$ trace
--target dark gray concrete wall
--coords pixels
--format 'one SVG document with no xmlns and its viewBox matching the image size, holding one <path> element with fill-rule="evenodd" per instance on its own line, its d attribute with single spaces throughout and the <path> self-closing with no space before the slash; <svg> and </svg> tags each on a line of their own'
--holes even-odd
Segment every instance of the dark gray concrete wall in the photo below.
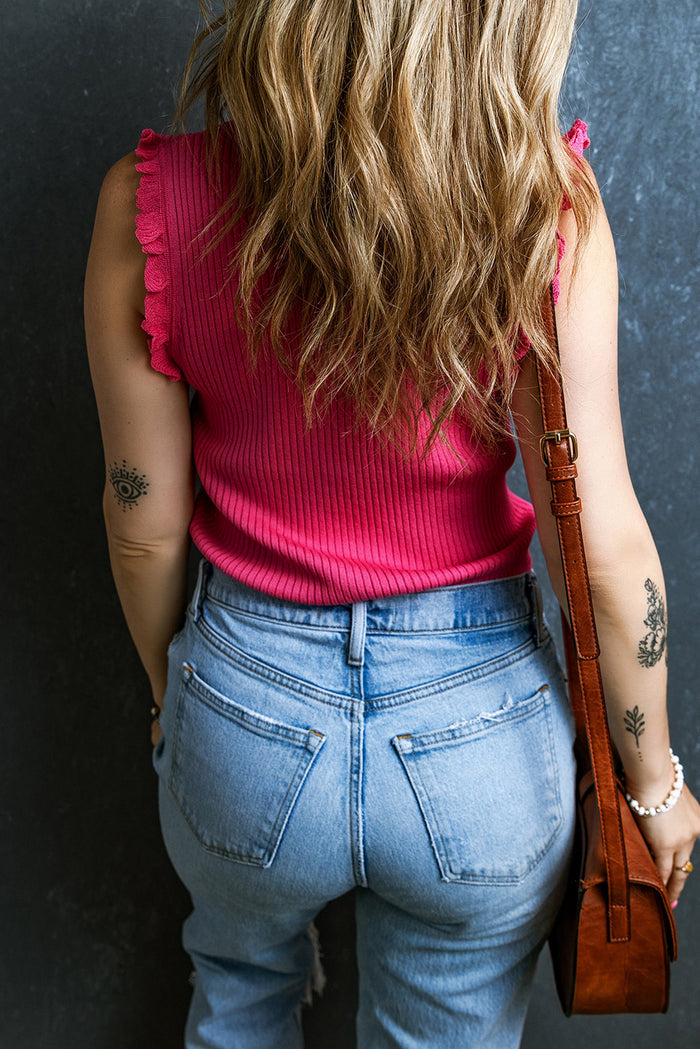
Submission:
<svg viewBox="0 0 700 1049">
<path fill-rule="evenodd" d="M 135 147 L 142 126 L 165 129 L 171 116 L 172 87 L 197 25 L 195 1 L 28 0 L 0 10 L 2 170 L 2 358 L 5 370 L 2 529 L 3 568 L 0 761 L 0 907 L 1 911 L 0 1040 L 1 1049 L 166 1049 L 179 1044 L 189 992 L 189 965 L 178 944 L 188 900 L 172 873 L 160 841 L 149 749 L 149 692 L 124 627 L 110 579 L 100 509 L 103 461 L 83 342 L 81 305 L 83 272 L 99 184 L 109 164 Z M 672 736 L 696 794 L 700 787 L 700 714 L 697 703 L 698 546 L 697 445 L 700 371 L 698 297 L 697 75 L 699 18 L 696 0 L 597 3 L 587 0 L 562 107 L 567 124 L 579 115 L 590 123 L 591 153 L 616 238 L 621 274 L 621 379 L 623 410 L 633 480 L 658 542 L 669 590 Z M 677 911 L 682 955 L 675 968 L 672 1010 L 667 1017 L 562 1018 L 554 996 L 547 958 L 541 963 L 525 1038 L 526 1049 L 619 1044 L 696 1049 L 700 1033 L 697 997 L 699 897 L 692 880 Z M 308 1047 L 351 1049 L 354 981 L 350 900 L 344 900 L 321 917 L 329 990 L 307 1018 Z"/>
</svg>

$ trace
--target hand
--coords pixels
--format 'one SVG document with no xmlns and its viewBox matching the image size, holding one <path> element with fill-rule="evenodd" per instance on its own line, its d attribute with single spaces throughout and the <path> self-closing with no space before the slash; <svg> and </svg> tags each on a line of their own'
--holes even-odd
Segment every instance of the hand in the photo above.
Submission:
<svg viewBox="0 0 700 1049">
<path fill-rule="evenodd" d="M 637 821 L 650 848 L 672 903 L 678 900 L 688 878 L 689 874 L 678 869 L 690 859 L 696 840 L 700 835 L 700 805 L 684 783 L 682 792 L 675 806 L 667 812 L 651 817 L 637 817 Z"/>
<path fill-rule="evenodd" d="M 151 742 L 154 748 L 158 742 L 159 742 L 163 735 L 157 716 L 152 718 L 151 731 Z M 159 713 L 163 707 L 159 707 Z"/>
<path fill-rule="evenodd" d="M 152 716 L 151 733 L 151 742 L 154 748 L 163 735 L 159 722 L 158 717 L 163 708 L 163 704 L 165 688 L 162 684 L 157 687 L 152 687 L 154 707 L 159 711 L 158 716 Z"/>
</svg>

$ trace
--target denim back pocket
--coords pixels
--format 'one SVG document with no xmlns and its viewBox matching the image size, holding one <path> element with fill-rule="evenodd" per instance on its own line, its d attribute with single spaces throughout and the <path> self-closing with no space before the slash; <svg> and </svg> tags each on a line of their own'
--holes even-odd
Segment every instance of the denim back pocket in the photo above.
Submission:
<svg viewBox="0 0 700 1049">
<path fill-rule="evenodd" d="M 559 833 L 563 823 L 557 764 L 555 757 L 548 686 L 544 686 L 530 698 L 518 703 L 508 701 L 501 709 L 437 731 L 396 736 L 392 740 L 422 812 L 443 881 L 508 884 L 523 880 L 545 855 Z"/>
<path fill-rule="evenodd" d="M 273 861 L 294 806 L 311 766 L 326 738 L 319 732 L 282 723 L 241 706 L 214 690 L 198 677 L 189 665 L 184 665 L 173 730 L 171 763 L 167 780 L 169 789 L 201 845 L 208 851 L 229 859 L 260 867 L 268 867 Z"/>
</svg>

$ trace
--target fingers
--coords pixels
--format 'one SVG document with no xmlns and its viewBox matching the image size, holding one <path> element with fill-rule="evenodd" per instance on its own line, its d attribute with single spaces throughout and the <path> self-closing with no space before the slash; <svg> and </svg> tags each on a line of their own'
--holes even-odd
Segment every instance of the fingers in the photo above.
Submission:
<svg viewBox="0 0 700 1049">
<path fill-rule="evenodd" d="M 689 856 L 678 854 L 674 858 L 674 862 L 667 877 L 662 876 L 666 884 L 669 897 L 672 903 L 677 902 L 681 894 L 691 873 L 689 862 Z M 686 865 L 686 870 L 680 869 Z"/>
<path fill-rule="evenodd" d="M 674 872 L 674 853 L 659 853 L 653 857 L 662 880 L 670 896 Z"/>
<path fill-rule="evenodd" d="M 154 717 L 152 721 L 151 728 L 151 744 L 155 747 L 163 735 L 158 719 Z"/>
<path fill-rule="evenodd" d="M 688 865 L 692 846 L 688 848 L 682 851 L 659 851 L 655 856 L 655 861 L 661 877 L 666 887 L 671 903 L 677 902 L 692 871 L 692 864 Z M 680 869 L 685 866 L 685 870 Z"/>
</svg>

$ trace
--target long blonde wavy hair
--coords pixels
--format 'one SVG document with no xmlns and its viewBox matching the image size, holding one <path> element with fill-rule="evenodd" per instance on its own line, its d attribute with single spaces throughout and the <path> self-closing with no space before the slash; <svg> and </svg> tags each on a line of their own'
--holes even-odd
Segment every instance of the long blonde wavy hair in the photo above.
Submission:
<svg viewBox="0 0 700 1049">
<path fill-rule="evenodd" d="M 302 392 L 306 426 L 312 426 L 314 404 L 323 410 L 339 393 L 353 400 L 374 434 L 385 434 L 400 449 L 407 432 L 415 452 L 422 412 L 431 425 L 422 453 L 426 455 L 454 410 L 464 411 L 476 435 L 493 444 L 505 430 L 515 372 L 514 349 L 520 329 L 551 366 L 540 309 L 556 265 L 556 231 L 564 193 L 571 201 L 582 245 L 590 230 L 597 192 L 590 172 L 562 139 L 558 121 L 558 101 L 575 25 L 577 0 L 225 0 L 218 14 L 199 0 L 204 20 L 183 75 L 178 114 L 182 127 L 190 106 L 204 97 L 211 166 L 216 170 L 220 134 L 232 134 L 241 170 L 231 195 L 210 226 L 219 244 L 245 214 L 245 232 L 232 254 L 229 278 L 237 272 L 236 312 L 256 362 L 265 331 L 281 364 Z M 264 274 L 272 278 L 261 308 L 253 308 L 253 293 Z M 290 340 L 292 311 L 302 305 L 295 353 Z"/>
</svg>

